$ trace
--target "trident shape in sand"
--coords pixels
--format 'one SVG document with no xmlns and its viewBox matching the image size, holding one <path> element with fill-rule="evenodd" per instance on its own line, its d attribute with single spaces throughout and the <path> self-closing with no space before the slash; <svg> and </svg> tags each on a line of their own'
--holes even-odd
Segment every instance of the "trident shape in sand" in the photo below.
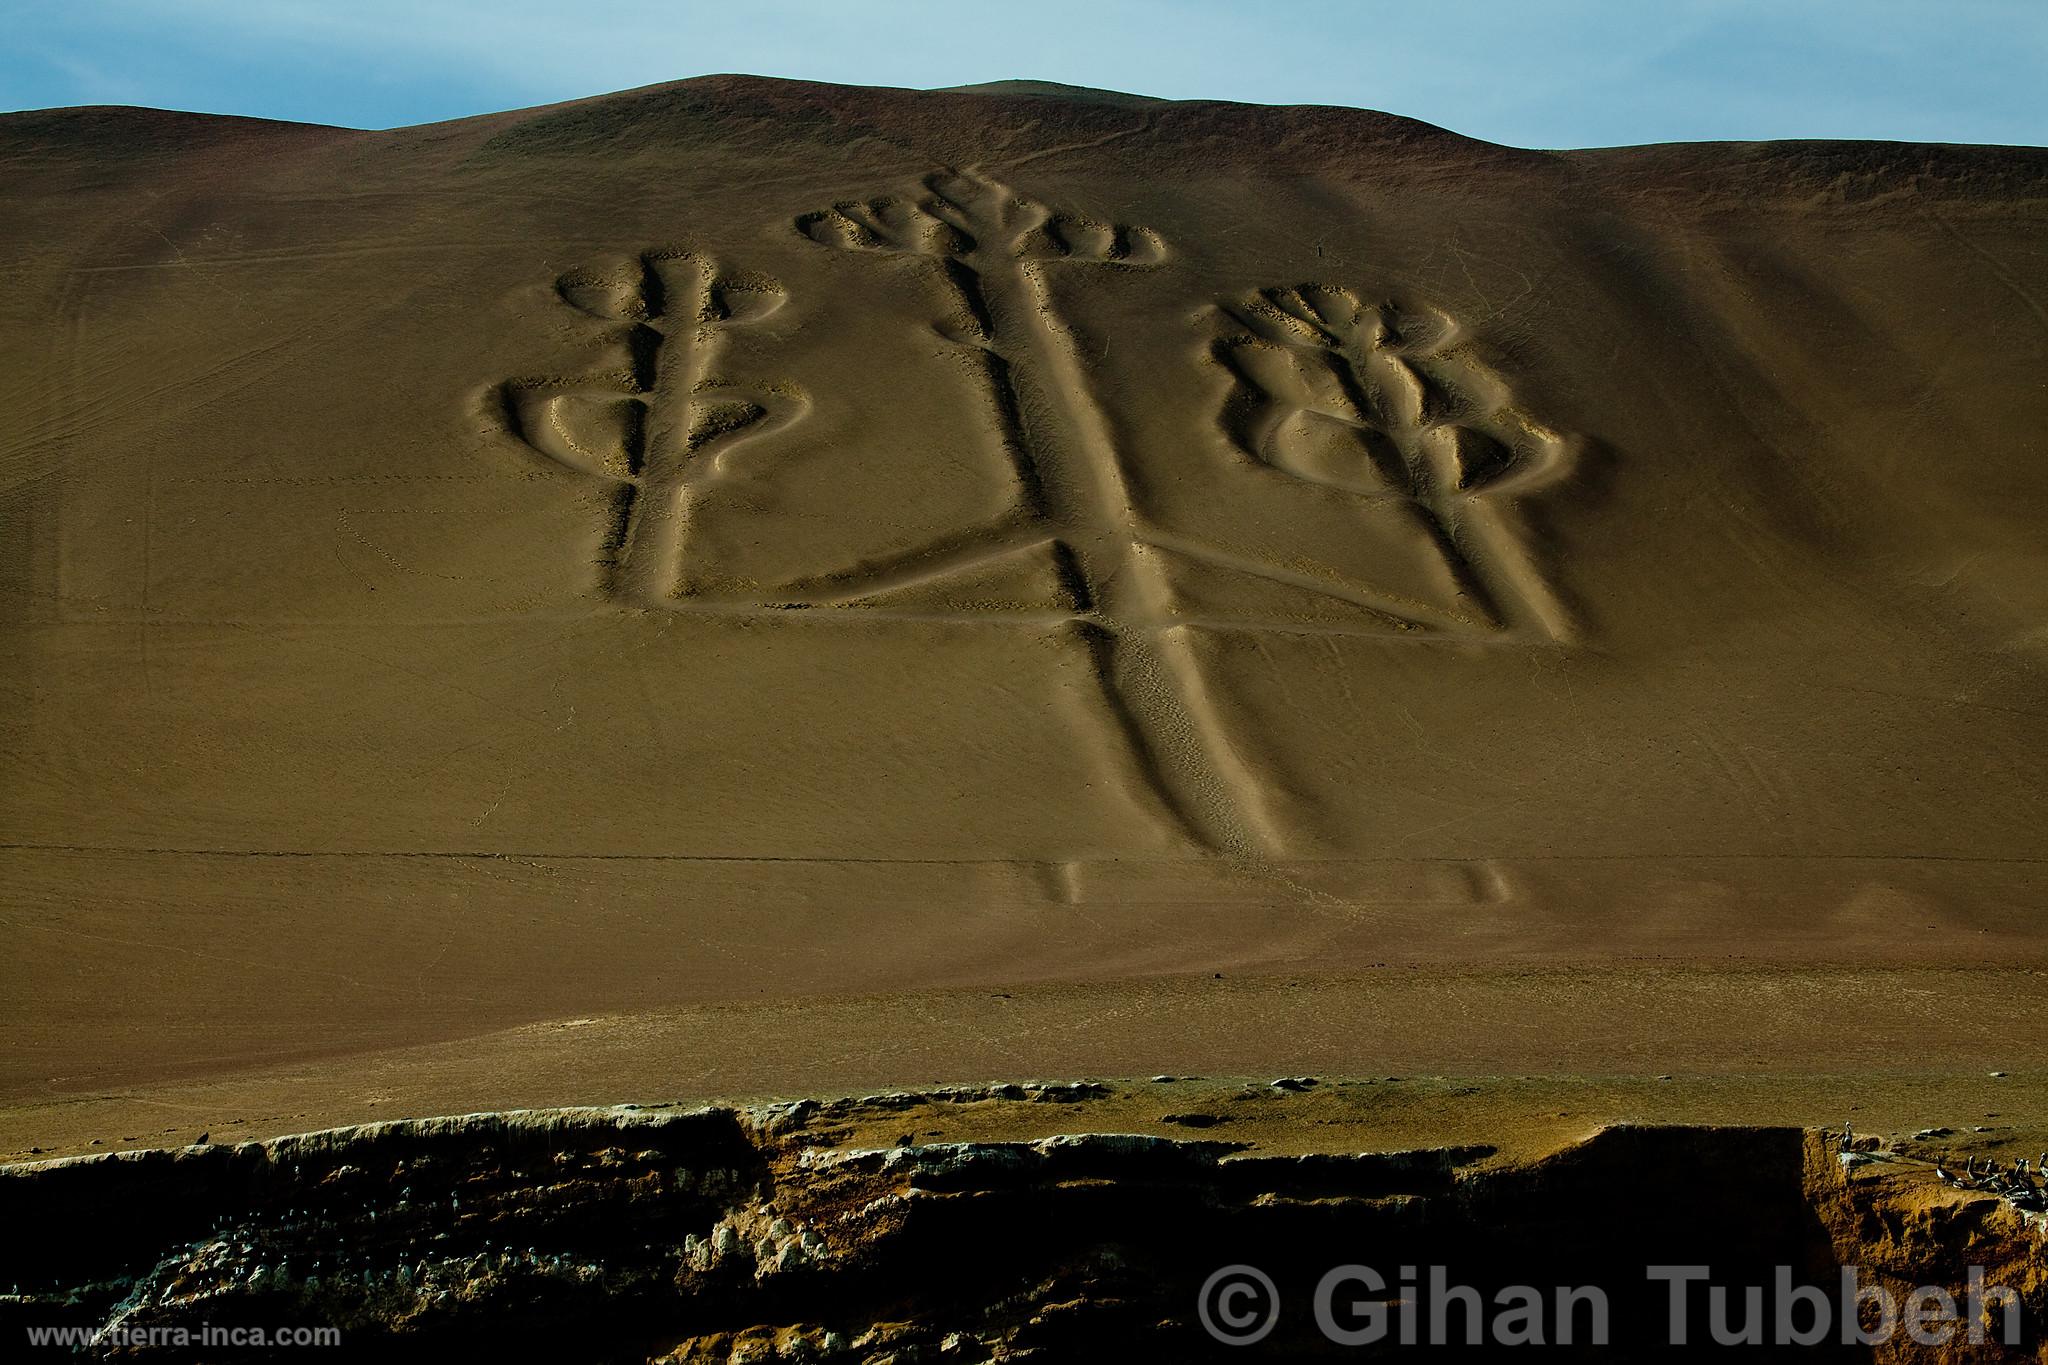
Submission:
<svg viewBox="0 0 2048 1365">
<path fill-rule="evenodd" d="M 617 370 L 574 380 L 512 380 L 500 387 L 509 426 L 529 446 L 570 468 L 616 486 L 604 552 L 607 594 L 639 608 L 672 606 L 684 590 L 686 530 L 694 494 L 729 473 L 735 449 L 791 423 L 808 405 L 794 386 L 742 387 L 719 375 L 717 364 L 725 331 L 766 317 L 785 302 L 782 288 L 764 277 L 723 271 L 702 253 L 678 249 L 647 252 L 614 273 L 571 272 L 555 284 L 562 304 L 620 326 L 624 362 Z"/>
<path fill-rule="evenodd" d="M 1138 558 L 1145 525 L 1108 421 L 1092 393 L 1076 333 L 1061 315 L 1046 273 L 1055 264 L 1144 267 L 1164 260 L 1165 246 L 1149 228 L 1104 223 L 1050 208 L 977 173 L 944 170 L 925 177 L 923 198 L 846 202 L 798 217 L 796 229 L 820 244 L 839 249 L 924 258 L 947 307 L 939 335 L 974 354 L 1025 504 L 1014 529 L 985 532 L 980 551 L 959 568 L 1027 540 L 1051 538 L 1076 604 L 1068 629 L 1084 650 L 1134 765 L 1159 804 L 1192 839 L 1218 853 L 1250 858 L 1272 851 L 1279 832 L 1262 811 L 1264 786 L 1229 745 L 1214 714 L 1183 626 L 1172 622 L 1155 576 Z"/>
</svg>

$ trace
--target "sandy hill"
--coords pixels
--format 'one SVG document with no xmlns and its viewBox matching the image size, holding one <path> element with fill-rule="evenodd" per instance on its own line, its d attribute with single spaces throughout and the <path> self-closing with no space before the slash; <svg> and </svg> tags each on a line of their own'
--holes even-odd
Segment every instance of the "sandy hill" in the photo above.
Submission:
<svg viewBox="0 0 2048 1365">
<path fill-rule="evenodd" d="M 924 94 L 721 77 L 426 127 L 372 133 L 116 108 L 0 115 L 0 758 L 1 1148 L 170 1122 L 503 1103 L 1090 1071 L 1442 1068 L 1488 1071 L 2038 1067 L 2048 788 L 2048 151 L 1815 142 L 1523 152 L 1376 112 L 1154 101 L 1032 84 Z"/>
</svg>

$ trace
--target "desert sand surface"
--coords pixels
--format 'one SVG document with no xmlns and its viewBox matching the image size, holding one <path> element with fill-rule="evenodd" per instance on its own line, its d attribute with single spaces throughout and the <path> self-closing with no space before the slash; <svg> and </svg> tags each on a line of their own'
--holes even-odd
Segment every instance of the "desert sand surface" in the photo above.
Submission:
<svg viewBox="0 0 2048 1365">
<path fill-rule="evenodd" d="M 1044 1075 L 1611 1077 L 1668 1121 L 1823 1122 L 1862 1086 L 1906 1127 L 1999 1104 L 1916 1098 L 1962 1083 L 2037 1098 L 2048 1052 L 2048 151 L 1865 143 L 1712 144 L 1555 153 L 1497 147 L 1382 113 L 1167 102 L 1035 86 L 911 93 L 720 77 L 432 126 L 373 133 L 111 107 L 0 115 L 0 1159 L 480 1109 L 808 1094 Z"/>
</svg>

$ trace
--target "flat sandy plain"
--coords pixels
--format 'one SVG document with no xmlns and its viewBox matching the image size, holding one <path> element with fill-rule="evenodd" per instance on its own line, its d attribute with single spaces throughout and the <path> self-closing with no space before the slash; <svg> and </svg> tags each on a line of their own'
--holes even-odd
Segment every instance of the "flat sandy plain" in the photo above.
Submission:
<svg viewBox="0 0 2048 1365">
<path fill-rule="evenodd" d="M 1996 1070 L 2039 1116 L 2048 1021 L 2048 151 L 1883 144 L 1727 144 L 1548 153 L 1502 148 L 1380 113 L 1154 101 L 1034 86 L 918 94 L 722 77 L 446 124 L 377 133 L 115 108 L 0 115 L 0 1160 L 482 1108 L 804 1094 L 1037 1076 L 1280 1075 L 1534 1077 L 1601 1096 L 1604 1116 L 1820 1123 L 1861 1095 L 1910 1128 L 1998 1111 Z"/>
</svg>

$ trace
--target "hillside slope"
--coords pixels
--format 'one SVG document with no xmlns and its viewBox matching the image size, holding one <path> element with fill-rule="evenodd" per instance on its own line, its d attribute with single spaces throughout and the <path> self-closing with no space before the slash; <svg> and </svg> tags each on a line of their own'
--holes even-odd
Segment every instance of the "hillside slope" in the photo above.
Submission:
<svg viewBox="0 0 2048 1365">
<path fill-rule="evenodd" d="M 1300 1038 L 1272 1014 L 1371 1013 L 1395 973 L 1417 1064 L 1666 1070 L 1671 1049 L 1698 1067 L 2043 1064 L 2025 1029 L 1978 1044 L 1972 1010 L 2039 1004 L 2048 784 L 2048 151 L 1811 142 L 1528 153 L 1367 111 L 1173 103 L 1042 89 L 866 91 L 731 76 L 384 134 L 107 108 L 0 116 L 0 683 L 0 892 L 11 947 L 0 967 L 0 1149 L 106 1132 L 221 1077 L 271 1066 L 317 1093 L 330 1063 L 558 1021 L 643 1019 L 679 1073 L 755 1089 L 1028 1074 L 1084 1056 L 1113 1071 L 1288 1064 Z M 1764 1023 L 1758 971 L 1800 1000 L 1799 1019 L 1863 1018 L 1855 1040 Z M 1115 1001 L 1198 996 L 1222 972 L 1235 995 L 1185 1030 Z M 1869 995 L 1870 973 L 1940 971 L 1974 983 L 1956 995 Z M 437 1073 L 449 1094 L 495 1072 L 483 1046 Z M 543 1079 L 497 1106 L 568 1098 Z M 1574 1027 L 1580 1001 L 1629 1043 Z M 833 1017 L 874 1029 L 805 1045 Z"/>
</svg>

